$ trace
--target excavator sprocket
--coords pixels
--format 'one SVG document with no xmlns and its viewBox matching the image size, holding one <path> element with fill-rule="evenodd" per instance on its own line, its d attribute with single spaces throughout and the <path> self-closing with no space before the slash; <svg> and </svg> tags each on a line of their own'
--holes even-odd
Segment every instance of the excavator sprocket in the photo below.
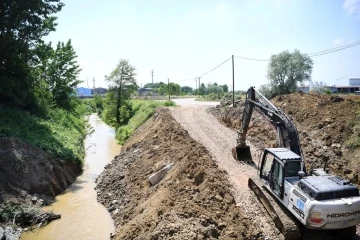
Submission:
<svg viewBox="0 0 360 240">
<path fill-rule="evenodd" d="M 248 183 L 249 188 L 253 191 L 259 200 L 263 205 L 267 211 L 274 223 L 277 228 L 284 236 L 284 240 L 296 240 L 301 239 L 300 227 L 299 223 L 293 215 L 272 196 L 268 192 L 265 188 L 263 184 L 260 180 L 249 178 Z"/>
</svg>

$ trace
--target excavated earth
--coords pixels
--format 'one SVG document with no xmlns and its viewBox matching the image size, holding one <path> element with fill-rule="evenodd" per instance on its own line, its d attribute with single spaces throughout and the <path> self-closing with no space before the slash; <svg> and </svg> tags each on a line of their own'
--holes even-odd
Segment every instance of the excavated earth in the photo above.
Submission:
<svg viewBox="0 0 360 240">
<path fill-rule="evenodd" d="M 360 166 L 359 161 L 360 153 L 360 149 L 351 147 L 348 140 L 352 137 L 360 137 L 360 130 L 358 124 L 359 118 L 356 114 L 360 107 L 360 103 L 357 98 L 333 96 L 318 94 L 292 93 L 294 94 L 278 96 L 271 100 L 274 105 L 282 110 L 284 113 L 292 118 L 298 130 L 302 149 L 308 170 L 315 167 L 323 167 L 325 162 L 332 173 L 339 175 L 351 180 L 354 184 L 359 184 L 360 180 L 359 176 Z M 248 133 L 248 139 L 255 147 L 260 148 L 276 146 L 276 130 L 259 114 L 254 112 Z M 244 103 L 240 103 L 236 108 L 226 108 L 219 106 L 208 110 L 213 114 L 223 123 L 227 126 L 239 130 Z"/>
<path fill-rule="evenodd" d="M 243 211 L 247 210 L 236 206 L 231 185 L 226 172 L 220 169 L 206 148 L 192 138 L 186 130 L 176 121 L 168 109 L 158 109 L 154 116 L 138 129 L 122 148 L 122 152 L 107 166 L 97 180 L 98 201 L 106 207 L 113 217 L 117 231 L 111 238 L 116 239 L 265 239 L 263 232 L 255 220 L 248 217 Z M 148 177 L 170 163 L 175 164 L 160 182 L 151 187 Z"/>
<path fill-rule="evenodd" d="M 339 175 L 349 180 L 353 183 L 359 186 L 360 180 L 359 174 L 360 170 L 359 158 L 360 156 L 360 147 L 352 148 L 350 142 L 352 138 L 359 139 L 360 135 L 359 120 L 358 111 L 360 107 L 359 98 L 355 97 L 337 96 L 331 96 L 319 94 L 292 93 L 294 94 L 278 96 L 270 100 L 273 104 L 293 119 L 298 131 L 302 149 L 306 162 L 307 170 L 318 167 L 323 167 L 326 161 L 331 174 Z M 251 120 L 247 138 L 255 148 L 260 149 L 267 147 L 276 147 L 276 130 L 259 114 L 255 111 Z M 241 119 L 244 106 L 244 102 L 240 102 L 235 107 L 217 106 L 207 110 L 213 115 L 223 124 L 232 129 L 239 129 L 241 125 Z M 337 239 L 330 233 L 313 238 L 316 239 Z M 360 233 L 360 226 L 357 226 L 357 239 L 359 239 Z M 313 232 L 314 235 L 319 232 Z"/>
</svg>

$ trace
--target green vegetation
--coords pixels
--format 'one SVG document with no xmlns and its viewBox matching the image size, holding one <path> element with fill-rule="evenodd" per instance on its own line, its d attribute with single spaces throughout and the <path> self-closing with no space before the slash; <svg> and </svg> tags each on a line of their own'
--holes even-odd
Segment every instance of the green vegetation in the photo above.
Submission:
<svg viewBox="0 0 360 240">
<path fill-rule="evenodd" d="M 302 54 L 296 49 L 292 54 L 288 51 L 284 51 L 276 55 L 272 55 L 268 67 L 268 71 L 267 76 L 270 83 L 262 85 L 259 89 L 260 92 L 268 98 L 271 98 L 283 94 L 288 94 L 297 91 L 297 84 L 300 83 L 311 80 L 311 76 L 313 64 L 311 58 L 304 54 Z"/>
<path fill-rule="evenodd" d="M 353 150 L 360 148 L 360 111 L 358 111 L 355 118 L 352 122 L 351 124 L 353 129 L 353 132 L 345 143 L 345 145 L 348 149 Z"/>
<path fill-rule="evenodd" d="M 78 104 L 76 109 L 72 113 L 66 110 L 58 108 L 51 109 L 47 115 L 41 117 L 27 111 L 22 110 L 4 105 L 0 105 L 0 137 L 13 138 L 31 144 L 44 150 L 63 160 L 74 161 L 82 163 L 84 156 L 84 151 L 83 140 L 87 133 L 85 126 L 87 125 L 83 115 L 92 111 L 86 104 Z"/>
<path fill-rule="evenodd" d="M 130 137 L 132 133 L 148 119 L 154 114 L 156 108 L 164 106 L 175 106 L 175 103 L 171 101 L 163 101 L 141 100 L 131 100 L 127 103 L 131 106 L 131 110 L 124 117 L 123 115 L 123 120 L 124 124 L 117 125 L 115 119 L 109 119 L 106 113 L 107 110 L 106 107 L 102 115 L 103 120 L 108 124 L 116 128 L 116 139 L 122 144 Z"/>
<path fill-rule="evenodd" d="M 65 5 L 58 0 L 29 0 L 27 1 L 4 1 L 0 6 L 0 125 L 0 137 L 17 139 L 31 144 L 51 153 L 63 160 L 69 160 L 81 163 L 84 157 L 83 140 L 86 134 L 86 122 L 83 117 L 87 113 L 92 111 L 90 104 L 84 104 L 75 97 L 75 89 L 80 82 L 78 78 L 81 70 L 76 61 L 77 56 L 70 39 L 66 43 L 58 42 L 54 48 L 51 43 L 45 43 L 42 38 L 54 31 L 57 25 L 55 16 Z"/>
</svg>

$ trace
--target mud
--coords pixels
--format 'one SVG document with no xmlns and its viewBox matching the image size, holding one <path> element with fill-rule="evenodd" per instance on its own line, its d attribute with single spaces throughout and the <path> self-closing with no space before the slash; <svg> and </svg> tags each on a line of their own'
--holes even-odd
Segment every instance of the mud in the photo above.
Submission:
<svg viewBox="0 0 360 240">
<path fill-rule="evenodd" d="M 153 117 L 140 127 L 122 148 L 122 153 L 111 162 L 97 180 L 98 201 L 106 206 L 115 221 L 116 232 L 112 239 L 264 239 L 262 229 L 244 214 L 244 210 L 236 206 L 230 183 L 226 172 L 219 169 L 216 163 L 206 148 L 191 138 L 187 131 L 175 121 L 168 109 L 159 109 Z M 174 163 L 173 167 L 161 181 L 156 186 L 150 186 L 148 177 L 169 163 Z"/>
</svg>

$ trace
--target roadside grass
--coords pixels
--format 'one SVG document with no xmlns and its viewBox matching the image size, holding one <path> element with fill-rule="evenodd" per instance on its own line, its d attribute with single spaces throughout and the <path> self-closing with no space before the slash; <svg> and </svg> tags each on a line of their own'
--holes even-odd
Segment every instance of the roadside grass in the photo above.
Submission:
<svg viewBox="0 0 360 240">
<path fill-rule="evenodd" d="M 161 107 L 175 106 L 175 103 L 171 101 L 162 101 L 142 100 L 131 100 L 132 106 L 132 110 L 131 117 L 126 125 L 119 126 L 116 130 L 116 138 L 119 142 L 119 144 L 124 144 L 124 143 L 132 134 L 135 130 L 149 119 L 155 112 L 156 108 Z"/>
<path fill-rule="evenodd" d="M 232 98 L 232 94 L 229 93 L 225 95 L 221 94 L 215 94 L 211 93 L 213 94 L 203 95 L 201 96 L 196 98 L 196 101 L 210 101 L 218 102 L 225 99 L 231 100 Z M 243 94 L 235 94 L 234 98 L 237 99 L 245 100 L 245 95 Z"/>
<path fill-rule="evenodd" d="M 84 139 L 87 134 L 87 123 L 84 117 L 84 115 L 91 112 L 90 108 L 84 104 L 80 103 L 76 108 L 74 112 L 69 112 L 62 109 L 51 109 L 47 115 L 42 117 L 32 114 L 26 111 L 20 110 L 6 106 L 0 104 L 0 137 L 16 139 L 30 144 L 50 153 L 62 160 L 77 162 L 82 165 L 85 152 L 83 142 Z"/>
</svg>

